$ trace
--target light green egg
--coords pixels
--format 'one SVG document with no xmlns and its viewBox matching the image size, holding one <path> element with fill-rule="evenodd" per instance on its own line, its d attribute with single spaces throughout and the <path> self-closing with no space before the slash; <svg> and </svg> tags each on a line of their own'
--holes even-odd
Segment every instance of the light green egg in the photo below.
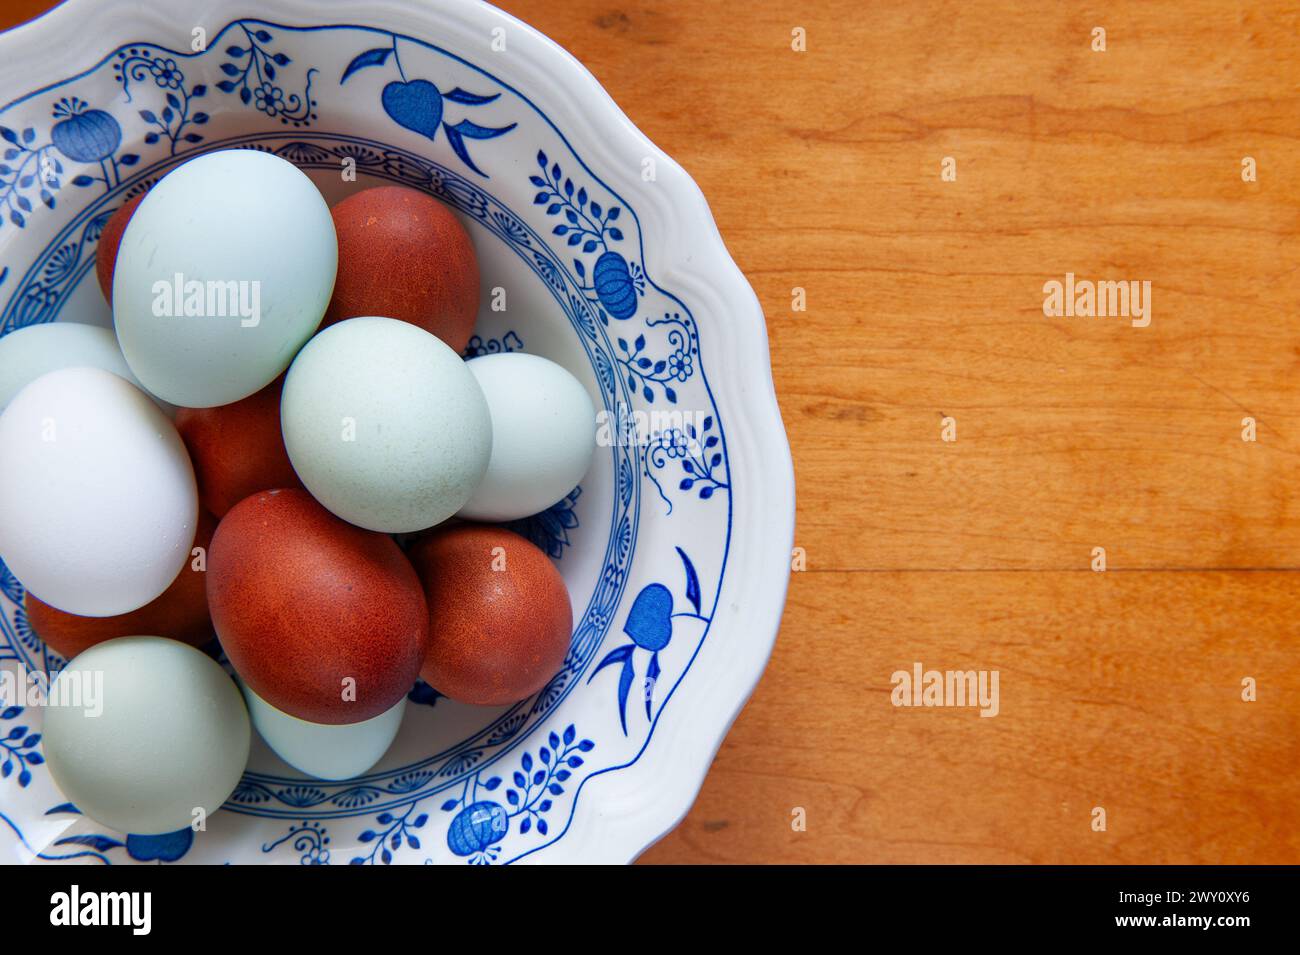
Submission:
<svg viewBox="0 0 1300 955">
<path fill-rule="evenodd" d="M 115 374 L 142 388 L 125 361 L 113 330 L 100 326 L 70 322 L 57 322 L 29 326 L 12 331 L 0 339 L 0 411 L 6 406 L 15 394 L 25 386 L 48 372 L 70 367 L 95 367 Z M 171 405 L 157 401 L 166 413 L 174 417 L 175 410 Z"/>
<path fill-rule="evenodd" d="M 279 376 L 320 323 L 331 296 L 337 268 L 337 243 L 329 208 L 312 181 L 288 161 L 256 150 L 228 149 L 190 159 L 162 178 L 146 195 L 123 232 L 113 279 L 113 319 L 124 356 L 134 374 L 150 393 L 180 406 L 198 408 L 226 405 L 255 393 Z"/>
<path fill-rule="evenodd" d="M 384 317 L 357 317 L 326 328 L 306 344 L 290 368 L 282 391 L 281 422 L 289 458 L 305 486 L 322 505 L 344 520 L 370 530 L 394 533 L 426 529 L 454 515 L 469 499 L 486 471 L 492 449 L 492 428 L 487 403 L 478 384 L 460 356 L 438 338 L 414 325 Z"/>
</svg>

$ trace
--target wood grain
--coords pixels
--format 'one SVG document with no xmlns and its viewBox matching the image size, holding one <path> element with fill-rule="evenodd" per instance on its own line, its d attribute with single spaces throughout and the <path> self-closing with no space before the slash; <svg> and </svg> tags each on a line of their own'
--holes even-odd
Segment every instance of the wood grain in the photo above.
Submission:
<svg viewBox="0 0 1300 955">
<path fill-rule="evenodd" d="M 1300 506 L 1292 489 L 1300 454 L 1300 185 L 1300 7 L 1278 3 L 1175 2 L 1092 4 L 727 0 L 712 3 L 508 0 L 503 5 L 581 58 L 639 127 L 685 166 L 703 188 L 731 252 L 756 288 L 767 314 L 777 389 L 796 461 L 799 544 L 809 569 L 794 575 L 775 655 L 753 699 L 734 726 L 686 822 L 642 857 L 645 862 L 1066 862 L 1085 863 L 1300 862 L 1300 655 L 1295 618 L 1300 592 Z M 998 669 L 1001 713 L 893 707 L 889 675 L 918 661 L 935 669 Z M 1043 283 L 1064 277 L 1152 282 L 1152 322 L 1043 317 Z M 1 17 L 16 22 L 44 4 L 11 0 Z M 1258 161 L 1258 182 L 1242 182 L 1242 157 Z M 1108 571 L 1090 571 L 1093 547 L 1106 548 Z M 1242 678 L 1258 680 L 1258 701 L 1241 701 Z M 1241 441 L 1244 417 L 1257 419 L 1258 441 Z M 807 52 L 791 50 L 792 28 L 807 30 Z M 955 157 L 957 181 L 941 181 L 940 162 Z M 1106 52 L 1090 49 L 1093 27 L 1106 28 Z M 957 441 L 941 441 L 940 421 L 956 420 Z M 1092 831 L 1093 807 L 1106 809 L 1107 831 Z M 806 289 L 807 311 L 791 310 L 793 288 Z M 795 809 L 806 812 L 806 832 L 791 829 Z"/>
<path fill-rule="evenodd" d="M 776 383 L 796 462 L 799 544 L 810 569 L 793 575 L 780 638 L 766 676 L 720 752 L 696 805 L 681 827 L 644 855 L 644 862 L 1300 862 L 1299 657 L 1294 619 L 1300 587 L 1300 505 L 1292 491 L 1298 458 L 1300 194 L 1298 9 L 1203 2 L 1093 5 L 982 3 L 633 3 L 510 1 L 507 7 L 579 56 L 638 125 L 700 182 L 731 251 L 757 290 L 767 314 Z M 918 661 L 937 669 L 999 669 L 1002 712 L 984 720 L 970 710 L 894 708 L 889 675 Z M 1042 284 L 1069 271 L 1082 278 L 1152 282 L 1152 324 L 1139 329 L 1120 319 L 1044 318 Z M 1259 182 L 1242 182 L 1242 157 L 1257 159 Z M 1107 548 L 1108 572 L 1089 570 L 1095 546 Z M 957 181 L 940 181 L 942 157 L 957 159 Z M 1107 52 L 1091 51 L 1092 27 L 1107 29 Z M 1258 701 L 1241 701 L 1242 678 L 1258 680 Z M 807 53 L 790 50 L 793 27 L 807 30 Z M 943 417 L 957 419 L 957 441 L 940 440 Z M 1257 419 L 1258 441 L 1241 441 L 1245 416 Z M 793 287 L 806 289 L 807 312 L 791 311 Z M 1090 827 L 1095 806 L 1107 809 L 1107 832 Z M 806 810 L 807 831 L 792 831 L 794 808 Z"/>
</svg>

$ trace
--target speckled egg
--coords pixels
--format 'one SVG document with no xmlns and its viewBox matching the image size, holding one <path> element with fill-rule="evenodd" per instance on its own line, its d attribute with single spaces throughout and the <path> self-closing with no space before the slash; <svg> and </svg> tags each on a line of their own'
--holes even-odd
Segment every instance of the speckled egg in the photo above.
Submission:
<svg viewBox="0 0 1300 955">
<path fill-rule="evenodd" d="M 471 238 L 451 209 L 423 192 L 400 186 L 379 186 L 355 193 L 334 206 L 331 212 L 339 245 L 339 268 L 333 295 L 323 324 L 327 325 L 358 316 L 383 315 L 413 324 L 439 337 L 454 351 L 462 353 L 474 329 L 480 296 L 478 263 Z"/>
<path fill-rule="evenodd" d="M 428 611 L 418 577 L 396 543 L 389 536 L 359 529 L 330 514 L 304 490 L 284 489 L 257 493 L 236 505 L 222 520 L 213 539 L 208 566 L 208 596 L 211 618 L 228 658 L 248 687 L 277 710 L 313 723 L 340 724 L 366 721 L 390 709 L 412 688 L 428 646 Z"/>
<path fill-rule="evenodd" d="M 492 426 L 485 397 L 465 362 L 437 337 L 413 325 L 386 317 L 357 317 L 321 331 L 302 350 L 289 370 L 282 393 L 281 423 L 289 459 L 306 488 L 331 512 L 361 528 L 392 533 L 420 531 L 449 518 L 466 503 L 484 475 L 492 447 Z"/>
<path fill-rule="evenodd" d="M 30 626 L 42 640 L 63 657 L 70 659 L 92 646 L 114 638 L 139 634 L 149 634 L 172 639 L 195 646 L 202 646 L 214 638 L 206 598 L 206 558 L 217 523 L 211 515 L 201 511 L 189 561 L 162 595 L 143 607 L 129 613 L 110 617 L 91 617 L 75 615 L 59 610 L 40 600 L 30 591 L 26 592 L 24 604 Z"/>
<path fill-rule="evenodd" d="M 540 690 L 558 672 L 568 651 L 572 628 L 572 610 L 568 590 L 558 570 L 540 549 L 519 535 L 502 528 L 472 524 L 461 524 L 434 532 L 412 543 L 409 555 L 425 589 L 430 618 L 430 640 L 420 677 L 440 692 L 459 702 L 482 705 L 500 705 L 518 701 Z"/>
<path fill-rule="evenodd" d="M 202 504 L 218 518 L 222 517 L 238 502 L 258 491 L 302 486 L 285 449 L 280 423 L 280 402 L 283 377 L 243 400 L 219 407 L 199 409 L 182 408 L 177 411 L 176 426 L 189 451 L 194 467 Z"/>
</svg>

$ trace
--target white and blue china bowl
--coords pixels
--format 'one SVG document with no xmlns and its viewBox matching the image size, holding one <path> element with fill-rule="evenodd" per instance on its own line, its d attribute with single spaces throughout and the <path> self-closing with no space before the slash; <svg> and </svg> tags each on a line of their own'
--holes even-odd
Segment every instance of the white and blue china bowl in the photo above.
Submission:
<svg viewBox="0 0 1300 955">
<path fill-rule="evenodd" d="M 332 200 L 362 185 L 396 182 L 426 191 L 452 206 L 471 230 L 484 274 L 484 307 L 469 352 L 528 351 L 560 361 L 586 382 L 607 413 L 609 426 L 589 476 L 564 501 L 517 526 L 556 560 L 576 601 L 574 640 L 562 672 L 535 697 L 501 709 L 462 707 L 417 684 L 398 741 L 373 772 L 338 783 L 304 778 L 257 742 L 241 784 L 203 831 L 150 837 L 110 831 L 79 813 L 54 786 L 41 756 L 39 707 L 11 705 L 0 710 L 0 839 L 4 862 L 393 863 L 628 862 L 677 823 L 694 800 L 714 753 L 759 678 L 775 640 L 790 567 L 794 506 L 792 464 L 772 385 L 764 319 L 755 294 L 728 255 L 698 186 L 639 132 L 580 63 L 544 36 L 495 8 L 467 0 L 380 0 L 367 4 L 266 0 L 249 20 L 247 4 L 194 0 L 149 4 L 72 0 L 0 39 L 0 333 L 53 320 L 111 323 L 92 271 L 97 240 L 110 213 L 178 164 L 209 149 L 269 150 L 303 168 Z M 22 613 L 22 585 L 0 563 L 0 658 L 7 669 L 54 672 L 64 663 L 35 636 Z M 619 420 L 641 428 L 634 441 Z"/>
</svg>

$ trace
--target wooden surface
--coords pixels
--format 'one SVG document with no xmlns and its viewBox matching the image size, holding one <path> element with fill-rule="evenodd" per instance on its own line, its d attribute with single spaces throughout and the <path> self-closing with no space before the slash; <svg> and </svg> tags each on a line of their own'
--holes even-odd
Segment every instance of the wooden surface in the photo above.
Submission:
<svg viewBox="0 0 1300 955">
<path fill-rule="evenodd" d="M 766 675 L 726 741 L 687 820 L 643 857 L 644 862 L 982 862 L 1087 863 L 1300 862 L 1300 496 L 1300 377 L 1300 6 L 1211 2 L 1076 4 L 730 0 L 712 3 L 508 0 L 502 5 L 578 55 L 639 127 L 687 168 L 703 188 L 731 252 L 758 292 L 767 315 L 776 384 L 795 459 L 803 572 L 793 574 L 780 636 Z M 998 670 L 1001 713 L 983 720 L 972 710 L 894 708 L 889 676 L 919 661 L 928 668 Z M 1152 322 L 1043 316 L 1043 284 L 1068 272 L 1087 279 L 1151 281 Z M 42 5 L 21 0 L 4 8 L 9 23 Z M 1241 181 L 1244 156 L 1258 161 L 1258 182 Z M 1244 417 L 1257 419 L 1258 441 L 1242 442 Z M 807 52 L 791 51 L 793 28 L 806 29 Z M 792 288 L 806 289 L 807 312 L 792 311 Z M 1090 49 L 1095 26 L 1106 28 L 1106 53 Z M 956 419 L 957 441 L 940 440 L 943 418 Z M 1092 571 L 1093 547 L 1105 547 L 1108 570 Z M 1258 681 L 1258 700 L 1241 700 L 1244 677 Z M 941 161 L 956 159 L 957 181 L 941 181 Z M 1093 831 L 1093 808 L 1105 808 L 1106 832 Z"/>
<path fill-rule="evenodd" d="M 809 569 L 792 577 L 782 629 L 767 674 L 731 732 L 686 822 L 643 857 L 644 862 L 1300 862 L 1300 494 L 1300 186 L 1300 7 L 1201 2 L 1155 4 L 766 2 L 676 3 L 510 0 L 504 6 L 578 55 L 634 121 L 700 182 L 729 247 L 766 310 L 777 389 L 796 463 L 797 537 Z M 920 660 L 927 668 L 999 670 L 1001 714 L 984 720 L 968 709 L 900 709 L 890 704 L 891 674 Z M 1081 278 L 1152 282 L 1152 321 L 1043 317 L 1043 283 L 1071 271 Z M 1242 157 L 1257 159 L 1258 183 L 1242 182 Z M 1241 441 L 1243 416 L 1257 418 L 1258 441 Z M 943 156 L 957 159 L 957 181 L 940 181 Z M 1106 53 L 1091 51 L 1093 26 L 1106 28 Z M 792 312 L 792 287 L 806 289 L 807 312 Z M 1240 700 L 1245 676 L 1257 679 L 1257 702 Z M 807 52 L 791 51 L 792 28 L 806 29 Z M 1095 546 L 1106 548 L 1108 571 L 1090 570 Z M 943 417 L 956 419 L 957 441 L 941 441 Z M 1105 808 L 1107 831 L 1092 831 L 1092 809 Z M 791 828 L 794 809 L 806 811 L 806 832 Z"/>
</svg>

